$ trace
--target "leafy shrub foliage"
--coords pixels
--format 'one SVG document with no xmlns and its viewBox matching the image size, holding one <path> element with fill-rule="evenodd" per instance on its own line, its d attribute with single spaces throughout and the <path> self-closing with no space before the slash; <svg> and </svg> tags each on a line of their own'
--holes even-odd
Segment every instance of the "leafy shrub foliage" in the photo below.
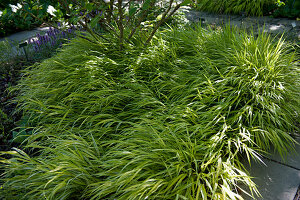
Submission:
<svg viewBox="0 0 300 200">
<path fill-rule="evenodd" d="M 27 141 L 27 150 L 35 149 L 35 156 L 30 156 L 18 148 L 1 154 L 12 155 L 12 159 L 1 159 L 6 170 L 2 178 L 4 182 L 1 195 L 8 199 L 180 199 L 243 199 L 240 195 L 244 184 L 250 189 L 249 196 L 258 191 L 239 160 L 241 156 L 247 156 L 249 160 L 268 150 L 272 146 L 282 154 L 287 153 L 294 141 L 289 134 L 297 129 L 295 123 L 299 122 L 299 70 L 293 52 L 282 40 L 276 41 L 261 32 L 257 37 L 228 27 L 217 32 L 196 27 L 195 29 L 167 30 L 157 33 L 147 48 L 143 48 L 142 40 L 135 38 L 120 51 L 117 39 L 109 38 L 112 42 L 101 41 L 93 42 L 79 38 L 73 41 L 56 56 L 41 63 L 28 68 L 20 85 L 20 107 L 29 118 L 28 123 L 36 129 Z"/>
<path fill-rule="evenodd" d="M 16 32 L 31 29 L 40 25 L 45 21 L 46 21 L 50 20 L 50 16 L 47 12 L 47 8 L 48 8 L 50 2 L 45 0 L 39 1 L 34 1 L 26 0 L 28 1 L 24 1 L 14 4 L 7 4 L 5 8 L 6 9 L 0 10 L 0 37 L 3 37 Z M 38 16 L 39 17 L 34 17 L 34 16 Z"/>
<path fill-rule="evenodd" d="M 288 0 L 284 1 L 284 3 L 285 4 L 276 9 L 272 15 L 275 17 L 286 17 L 290 18 L 295 19 L 300 17 L 300 1 L 298 0 Z"/>
</svg>

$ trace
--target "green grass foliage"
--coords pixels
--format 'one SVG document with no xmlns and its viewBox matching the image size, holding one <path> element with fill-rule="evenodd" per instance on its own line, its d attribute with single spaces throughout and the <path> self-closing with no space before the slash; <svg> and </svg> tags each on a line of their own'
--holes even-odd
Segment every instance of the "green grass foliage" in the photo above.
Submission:
<svg viewBox="0 0 300 200">
<path fill-rule="evenodd" d="M 245 14 L 249 15 L 258 16 L 262 16 L 264 13 L 265 8 L 271 5 L 275 5 L 276 1 L 274 0 L 201 0 L 197 1 L 197 6 L 199 10 L 217 13 L 241 14 L 241 12 L 245 12 Z"/>
<path fill-rule="evenodd" d="M 258 191 L 244 167 L 241 158 L 259 159 L 259 154 L 274 148 L 283 155 L 293 148 L 294 141 L 290 134 L 297 130 L 296 124 L 299 120 L 299 70 L 294 51 L 281 40 L 275 40 L 263 32 L 256 36 L 252 33 L 246 33 L 229 27 L 217 32 L 196 27 L 195 29 L 166 30 L 159 32 L 147 48 L 142 48 L 137 39 L 120 52 L 117 43 L 91 42 L 81 39 L 76 39 L 64 48 L 58 55 L 41 63 L 28 68 L 19 86 L 20 94 L 19 99 L 20 107 L 29 118 L 29 126 L 34 127 L 34 133 L 28 138 L 26 152 L 35 149 L 30 156 L 21 149 L 1 153 L 12 158 L 1 160 L 6 170 L 2 178 L 3 183 L 1 193 L 7 199 L 116 199 L 120 200 L 151 199 L 203 199 L 226 200 L 242 199 L 241 193 L 246 192 L 252 196 Z"/>
</svg>

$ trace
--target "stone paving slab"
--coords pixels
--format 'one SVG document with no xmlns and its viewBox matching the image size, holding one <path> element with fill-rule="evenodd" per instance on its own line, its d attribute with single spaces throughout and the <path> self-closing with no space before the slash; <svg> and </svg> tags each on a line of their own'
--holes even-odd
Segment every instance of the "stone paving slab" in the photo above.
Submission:
<svg viewBox="0 0 300 200">
<path fill-rule="evenodd" d="M 261 163 L 253 161 L 250 166 L 246 164 L 246 168 L 248 168 L 250 174 L 253 178 L 253 180 L 257 185 L 258 189 L 262 196 L 263 197 L 255 197 L 259 200 L 294 200 L 297 190 L 300 184 L 300 170 L 294 169 L 290 167 L 265 159 L 261 159 L 264 161 L 265 165 Z M 295 146 L 296 152 L 291 152 L 287 157 L 284 162 L 278 154 L 274 154 L 269 157 L 277 161 L 283 162 L 296 168 L 300 168 L 300 145 Z M 253 200 L 250 197 L 244 196 L 245 200 Z M 297 141 L 300 142 L 300 138 L 297 138 Z"/>
<path fill-rule="evenodd" d="M 284 166 L 268 160 L 264 160 L 266 166 L 260 163 L 252 163 L 251 169 L 249 171 L 251 176 L 254 177 L 253 180 L 257 185 L 258 189 L 262 196 L 263 197 L 255 197 L 259 200 L 293 200 L 297 191 L 298 187 L 300 183 L 300 171 Z M 253 200 L 249 197 L 245 197 L 245 200 Z"/>
</svg>

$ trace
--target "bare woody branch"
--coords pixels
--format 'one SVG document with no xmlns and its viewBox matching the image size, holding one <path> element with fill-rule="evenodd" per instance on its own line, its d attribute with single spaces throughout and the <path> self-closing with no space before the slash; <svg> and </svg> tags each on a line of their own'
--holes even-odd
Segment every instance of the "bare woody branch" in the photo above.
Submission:
<svg viewBox="0 0 300 200">
<path fill-rule="evenodd" d="M 172 10 L 170 14 L 169 13 L 172 7 L 172 5 L 174 1 L 175 0 L 170 0 L 169 5 L 169 6 L 165 12 L 163 14 L 161 20 L 157 23 L 156 24 L 151 33 L 146 41 L 144 45 L 146 46 L 152 39 L 155 33 L 158 29 L 166 20 L 167 19 L 173 14 L 180 8 L 181 4 L 177 4 L 173 10 Z"/>
</svg>

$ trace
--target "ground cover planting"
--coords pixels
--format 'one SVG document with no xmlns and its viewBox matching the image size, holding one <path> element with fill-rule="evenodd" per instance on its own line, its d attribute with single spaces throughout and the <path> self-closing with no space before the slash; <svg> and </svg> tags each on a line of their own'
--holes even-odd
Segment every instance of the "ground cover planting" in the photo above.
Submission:
<svg viewBox="0 0 300 200">
<path fill-rule="evenodd" d="M 19 108 L 27 118 L 26 128 L 31 134 L 24 143 L 24 148 L 2 153 L 2 161 L 5 172 L 2 176 L 1 196 L 7 199 L 179 199 L 242 199 L 241 194 L 247 191 L 250 196 L 258 191 L 242 164 L 241 158 L 259 159 L 259 155 L 269 151 L 273 148 L 283 156 L 293 148 L 294 142 L 291 134 L 298 130 L 299 116 L 299 66 L 296 61 L 300 57 L 281 39 L 273 39 L 265 33 L 247 33 L 234 28 L 226 27 L 217 31 L 204 29 L 198 26 L 193 28 L 163 29 L 155 34 L 152 41 L 145 47 L 139 34 L 120 49 L 118 40 L 110 35 L 104 35 L 110 42 L 101 39 L 97 41 L 87 34 L 88 39 L 76 38 L 54 57 L 27 68 L 17 88 L 20 94 L 18 98 Z"/>
<path fill-rule="evenodd" d="M 13 100 L 17 95 L 16 90 L 9 90 L 14 86 L 15 86 L 22 75 L 22 70 L 27 66 L 33 65 L 34 63 L 39 62 L 39 63 L 55 54 L 61 48 L 63 44 L 68 42 L 74 35 L 75 28 L 73 27 L 67 30 L 66 32 L 51 28 L 45 35 L 36 34 L 36 37 L 29 40 L 26 46 L 18 48 L 18 43 L 16 42 L 5 40 L 0 42 L 0 49 L 1 53 L 0 58 L 0 98 L 0 151 L 8 149 L 12 146 L 19 145 L 16 143 L 20 143 L 25 139 L 15 138 L 21 135 L 27 134 L 23 127 L 28 123 L 26 117 L 22 117 L 22 112 L 18 113 L 16 110 L 16 104 Z"/>
<path fill-rule="evenodd" d="M 26 60 L 22 53 L 19 49 L 15 49 L 11 47 L 10 43 L 6 41 L 0 41 L 0 53 L 1 51 L 0 60 L 0 151 L 8 149 L 8 141 L 12 138 L 10 133 L 12 129 L 16 127 L 16 122 L 20 120 L 21 115 L 15 112 L 16 103 L 11 101 L 17 94 L 8 91 L 10 87 L 16 85 L 20 77 L 20 71 L 25 64 L 26 66 Z"/>
</svg>

